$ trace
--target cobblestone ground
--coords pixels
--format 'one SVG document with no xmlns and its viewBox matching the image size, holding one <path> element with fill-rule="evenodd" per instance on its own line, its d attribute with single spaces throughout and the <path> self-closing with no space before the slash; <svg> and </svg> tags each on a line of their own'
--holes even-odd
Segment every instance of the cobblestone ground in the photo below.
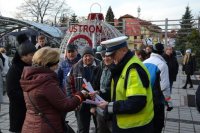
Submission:
<svg viewBox="0 0 200 133">
<path fill-rule="evenodd" d="M 166 112 L 166 115 L 165 126 L 163 130 L 163 133 L 200 133 L 200 115 L 197 111 L 195 107 L 189 107 L 188 104 L 188 95 L 193 96 L 195 95 L 195 90 L 196 92 L 197 85 L 194 85 L 194 88 L 186 89 L 181 89 L 184 84 L 184 80 L 186 79 L 185 75 L 180 71 L 177 78 L 177 81 L 175 82 L 174 83 L 172 91 L 172 98 L 173 100 L 174 108 L 171 112 Z M 9 126 L 8 107 L 8 101 L 9 103 L 7 96 L 5 96 L 4 99 L 5 103 L 1 105 L 0 120 L 0 129 L 1 129 L 3 133 L 9 133 L 8 128 L 9 130 Z M 77 129 L 77 125 L 75 117 L 74 112 L 69 112 L 66 119 L 67 119 L 74 130 L 76 130 Z M 94 125 L 92 121 L 91 120 L 91 124 L 90 133 L 94 133 Z"/>
</svg>

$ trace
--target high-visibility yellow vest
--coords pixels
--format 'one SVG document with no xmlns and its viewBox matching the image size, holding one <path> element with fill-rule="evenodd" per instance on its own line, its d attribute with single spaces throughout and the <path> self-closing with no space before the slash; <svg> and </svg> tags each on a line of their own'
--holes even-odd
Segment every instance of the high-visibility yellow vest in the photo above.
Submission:
<svg viewBox="0 0 200 133">
<path fill-rule="evenodd" d="M 152 94 L 152 90 L 150 84 L 148 88 L 143 87 L 142 81 L 141 80 L 138 74 L 136 69 L 132 69 L 130 70 L 127 84 L 127 88 L 125 89 L 124 87 L 125 75 L 128 68 L 132 63 L 136 63 L 140 65 L 147 73 L 148 74 L 148 78 L 150 77 L 147 69 L 146 68 L 138 58 L 134 56 L 129 61 L 125 66 L 123 69 L 116 86 L 116 101 L 123 100 L 128 100 L 126 99 L 130 96 L 145 96 L 147 97 L 146 101 L 147 100 L 146 106 L 139 112 L 134 114 L 117 114 L 116 116 L 117 120 L 117 124 L 119 128 L 125 129 L 143 126 L 147 124 L 152 121 L 154 115 L 153 106 Z M 113 91 L 114 83 L 112 79 L 111 90 L 111 97 L 113 97 Z"/>
</svg>

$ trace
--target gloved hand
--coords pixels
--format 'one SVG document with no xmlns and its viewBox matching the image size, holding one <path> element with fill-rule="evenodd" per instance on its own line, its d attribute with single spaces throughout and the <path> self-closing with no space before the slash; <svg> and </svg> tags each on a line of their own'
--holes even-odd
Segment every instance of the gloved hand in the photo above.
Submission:
<svg viewBox="0 0 200 133">
<path fill-rule="evenodd" d="M 171 111 L 173 109 L 173 105 L 171 97 L 167 97 L 169 98 L 165 98 L 166 105 L 167 107 L 167 111 Z"/>
</svg>

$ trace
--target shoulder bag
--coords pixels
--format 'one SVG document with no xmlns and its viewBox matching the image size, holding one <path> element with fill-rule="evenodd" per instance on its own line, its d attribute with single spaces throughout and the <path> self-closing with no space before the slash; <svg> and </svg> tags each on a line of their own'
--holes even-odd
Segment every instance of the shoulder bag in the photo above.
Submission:
<svg viewBox="0 0 200 133">
<path fill-rule="evenodd" d="M 27 93 L 29 99 L 31 103 L 37 112 L 36 113 L 44 119 L 44 120 L 55 133 L 60 133 L 58 132 L 57 132 L 53 125 L 51 124 L 49 120 L 45 115 L 45 114 L 40 111 L 35 105 L 31 99 L 29 95 L 29 93 Z M 64 121 L 64 133 L 75 133 L 75 131 L 69 126 L 68 121 Z"/>
</svg>

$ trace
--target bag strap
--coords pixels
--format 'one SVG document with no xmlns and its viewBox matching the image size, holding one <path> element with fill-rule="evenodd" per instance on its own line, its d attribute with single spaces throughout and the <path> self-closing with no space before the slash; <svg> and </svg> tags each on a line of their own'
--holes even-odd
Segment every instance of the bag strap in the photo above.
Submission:
<svg viewBox="0 0 200 133">
<path fill-rule="evenodd" d="M 135 63 L 134 63 L 130 65 L 127 70 L 124 83 L 124 88 L 127 89 L 127 84 L 130 70 L 132 69 L 136 69 L 136 71 L 137 71 L 141 81 L 143 85 L 143 87 L 148 88 L 149 86 L 150 81 L 149 80 L 148 76 L 146 72 L 139 64 Z"/>
<path fill-rule="evenodd" d="M 45 122 L 50 126 L 48 127 L 51 127 L 54 132 L 57 133 L 58 133 L 51 123 L 50 123 L 49 119 L 45 116 L 45 114 L 40 111 L 39 108 L 37 108 L 31 99 L 31 98 L 28 92 L 27 93 L 28 97 L 31 103 L 37 112 L 37 114 L 43 118 Z"/>
</svg>

